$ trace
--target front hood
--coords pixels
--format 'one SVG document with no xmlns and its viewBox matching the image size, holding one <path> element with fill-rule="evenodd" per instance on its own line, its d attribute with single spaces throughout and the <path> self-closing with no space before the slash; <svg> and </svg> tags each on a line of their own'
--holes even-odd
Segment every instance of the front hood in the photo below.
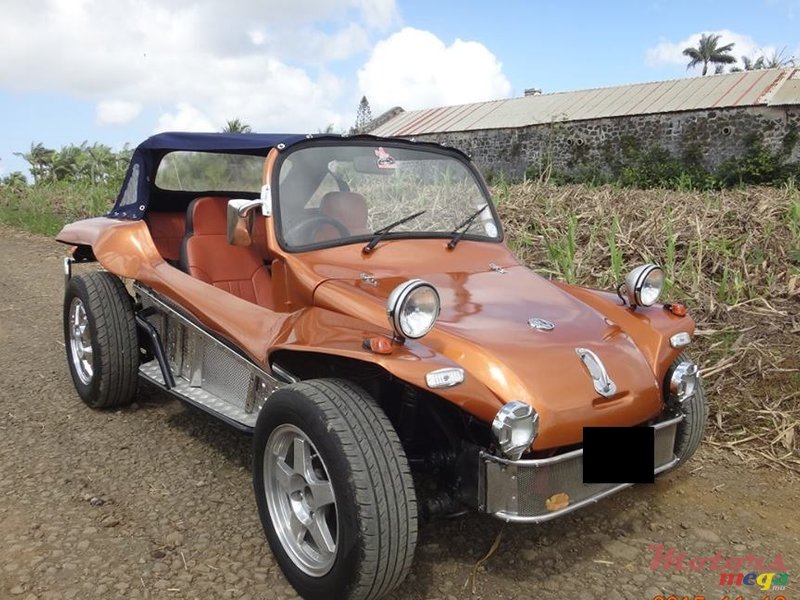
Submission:
<svg viewBox="0 0 800 600">
<path fill-rule="evenodd" d="M 440 294 L 442 311 L 433 330 L 418 342 L 445 356 L 465 369 L 469 377 L 475 377 L 503 402 L 520 400 L 530 404 L 540 413 L 540 433 L 534 448 L 561 446 L 581 442 L 583 426 L 637 425 L 656 416 L 662 409 L 661 395 L 653 368 L 622 326 L 553 283 L 522 266 L 509 264 L 506 268 L 451 272 L 421 272 L 413 274 L 433 284 Z M 352 306 L 358 316 L 387 328 L 385 304 L 391 289 L 409 277 L 384 276 L 372 284 L 361 279 L 327 280 L 319 286 L 314 298 L 340 310 Z M 608 398 L 597 393 L 589 371 L 576 351 L 579 347 L 591 350 L 599 357 L 616 386 L 616 394 Z M 555 327 L 548 331 L 531 328 L 527 320 L 535 318 L 551 321 Z M 360 296 L 353 302 L 341 302 L 342 294 Z M 363 309 L 368 297 L 372 306 L 370 310 Z"/>
<path fill-rule="evenodd" d="M 548 435 L 575 443 L 581 440 L 583 425 L 634 425 L 648 420 L 660 411 L 662 404 L 659 386 L 652 368 L 634 341 L 619 324 L 552 283 L 524 267 L 512 267 L 504 273 L 475 273 L 463 278 L 431 274 L 430 279 L 442 296 L 442 313 L 429 343 L 439 345 L 446 354 L 456 352 L 462 365 L 505 401 L 520 400 L 530 403 L 540 413 L 542 442 L 546 447 Z M 592 350 L 603 364 L 616 387 L 616 393 L 609 398 L 597 393 L 591 374 L 577 352 L 578 348 Z M 551 330 L 536 329 L 528 324 L 529 319 L 542 319 L 554 324 Z"/>
</svg>

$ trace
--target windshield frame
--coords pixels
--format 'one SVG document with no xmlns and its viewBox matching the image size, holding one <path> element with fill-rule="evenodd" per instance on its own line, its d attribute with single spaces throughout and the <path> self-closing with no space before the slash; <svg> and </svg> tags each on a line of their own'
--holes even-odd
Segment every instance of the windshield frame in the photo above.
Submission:
<svg viewBox="0 0 800 600">
<path fill-rule="evenodd" d="M 321 139 L 311 138 L 293 145 L 277 157 L 271 175 L 272 217 L 274 224 L 276 238 L 281 249 L 288 253 L 300 253 L 368 242 L 374 237 L 374 233 L 359 235 L 303 245 L 290 245 L 284 238 L 281 217 L 280 185 L 279 180 L 282 167 L 286 159 L 295 152 L 313 146 L 355 146 L 374 147 L 378 145 L 390 148 L 395 147 L 438 154 L 458 161 L 472 176 L 489 208 L 497 229 L 497 234 L 494 238 L 485 235 L 465 234 L 461 239 L 497 244 L 503 243 L 505 237 L 503 227 L 485 180 L 467 155 L 457 149 L 428 142 L 414 142 L 401 139 L 371 138 L 355 137 L 353 138 Z M 411 239 L 452 239 L 454 231 L 431 232 L 398 231 L 385 234 L 384 240 Z"/>
</svg>

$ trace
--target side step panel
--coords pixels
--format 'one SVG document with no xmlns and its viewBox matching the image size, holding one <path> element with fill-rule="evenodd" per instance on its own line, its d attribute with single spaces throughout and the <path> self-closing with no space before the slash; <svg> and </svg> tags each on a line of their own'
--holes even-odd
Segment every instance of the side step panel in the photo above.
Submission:
<svg viewBox="0 0 800 600">
<path fill-rule="evenodd" d="M 175 387 L 167 388 L 164 384 L 163 378 L 159 364 L 154 360 L 140 366 L 139 373 L 142 378 L 163 388 L 179 398 L 225 421 L 232 426 L 247 432 L 252 432 L 257 420 L 258 413 L 248 413 L 232 404 L 215 395 L 205 391 L 200 387 L 193 387 L 182 377 L 177 377 Z"/>
<path fill-rule="evenodd" d="M 202 327 L 174 309 L 167 300 L 148 288 L 135 283 L 134 289 L 144 309 L 140 314 L 154 327 L 163 343 L 166 361 L 174 379 L 174 387 L 165 386 L 163 373 L 158 361 L 154 360 L 140 365 L 139 372 L 141 377 L 159 386 L 185 401 L 202 409 L 241 430 L 250 431 L 254 428 L 259 412 L 270 394 L 287 383 L 265 371 L 248 359 L 235 351 L 206 331 Z"/>
</svg>

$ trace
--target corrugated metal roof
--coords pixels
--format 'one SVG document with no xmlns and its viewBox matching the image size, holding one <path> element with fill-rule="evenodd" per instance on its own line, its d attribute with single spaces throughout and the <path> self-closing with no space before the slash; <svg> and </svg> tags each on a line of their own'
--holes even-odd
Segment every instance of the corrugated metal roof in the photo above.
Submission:
<svg viewBox="0 0 800 600">
<path fill-rule="evenodd" d="M 549 94 L 403 112 L 370 132 L 377 135 L 390 136 L 408 136 L 432 133 L 520 127 L 557 121 L 569 121 L 703 109 L 766 105 L 800 104 L 800 69 L 771 69 L 727 74 Z"/>
</svg>

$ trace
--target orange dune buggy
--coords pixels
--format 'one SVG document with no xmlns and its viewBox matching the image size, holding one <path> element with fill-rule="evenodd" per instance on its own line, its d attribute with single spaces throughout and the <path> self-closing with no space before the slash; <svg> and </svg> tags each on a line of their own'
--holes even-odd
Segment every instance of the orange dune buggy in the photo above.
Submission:
<svg viewBox="0 0 800 600">
<path fill-rule="evenodd" d="M 557 517 L 626 487 L 629 482 L 584 483 L 584 427 L 646 427 L 653 433 L 646 449 L 652 476 L 690 458 L 701 441 L 707 409 L 696 366 L 682 354 L 695 328 L 681 305 L 658 305 L 664 273 L 652 263 L 635 268 L 613 294 L 549 281 L 519 263 L 503 242 L 503 232 L 486 185 L 465 154 L 438 145 L 372 137 L 172 133 L 153 136 L 137 147 L 115 206 L 107 216 L 68 224 L 56 238 L 73 247 L 65 266 L 64 329 L 67 359 L 78 395 L 92 408 L 118 407 L 133 401 L 139 377 L 253 436 L 253 482 L 258 509 L 271 549 L 290 582 L 306 598 L 376 598 L 399 586 L 409 570 L 417 541 L 417 519 L 475 509 L 508 521 L 537 522 Z M 72 263 L 97 261 L 104 270 L 72 276 Z"/>
</svg>

